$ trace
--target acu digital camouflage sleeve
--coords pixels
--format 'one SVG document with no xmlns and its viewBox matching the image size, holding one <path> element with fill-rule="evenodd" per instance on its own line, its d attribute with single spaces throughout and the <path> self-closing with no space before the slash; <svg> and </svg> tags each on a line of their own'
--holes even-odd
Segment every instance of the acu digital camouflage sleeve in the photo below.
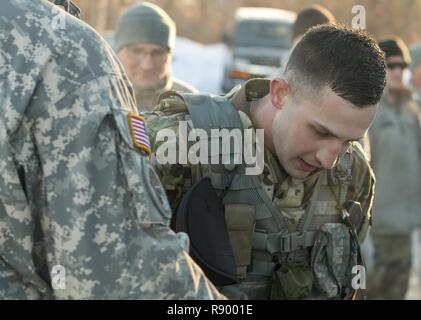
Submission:
<svg viewBox="0 0 421 320">
<path fill-rule="evenodd" d="M 0 264 L 0 299 L 50 299 L 54 298 L 75 299 L 200 299 L 223 298 L 207 279 L 186 253 L 188 238 L 183 234 L 176 235 L 168 228 L 170 212 L 161 187 L 148 161 L 141 151 L 134 148 L 129 132 L 127 115 L 135 106 L 127 79 L 108 46 L 86 25 L 64 13 L 60 16 L 51 4 L 40 0 L 1 0 L 0 5 Z M 63 278 L 57 278 L 53 272 L 56 266 L 63 266 L 66 273 L 58 272 Z"/>
</svg>

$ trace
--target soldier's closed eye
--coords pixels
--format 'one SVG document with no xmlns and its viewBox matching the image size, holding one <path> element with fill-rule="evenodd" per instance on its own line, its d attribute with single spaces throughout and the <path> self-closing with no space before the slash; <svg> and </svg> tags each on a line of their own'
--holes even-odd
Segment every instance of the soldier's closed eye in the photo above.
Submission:
<svg viewBox="0 0 421 320">
<path fill-rule="evenodd" d="M 315 126 L 310 126 L 311 128 L 316 134 L 317 135 L 322 138 L 326 138 L 331 136 L 331 133 L 321 128 L 319 128 Z"/>
<path fill-rule="evenodd" d="M 316 130 L 317 135 L 323 138 L 331 136 L 332 135 L 328 132 L 322 131 L 316 129 L 315 132 Z"/>
</svg>

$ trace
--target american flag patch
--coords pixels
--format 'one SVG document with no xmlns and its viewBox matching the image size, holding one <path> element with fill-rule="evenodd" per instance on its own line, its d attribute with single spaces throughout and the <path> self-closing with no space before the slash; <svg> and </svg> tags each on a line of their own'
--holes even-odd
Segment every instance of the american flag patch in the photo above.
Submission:
<svg viewBox="0 0 421 320">
<path fill-rule="evenodd" d="M 144 119 L 143 117 L 136 115 L 132 113 L 129 113 L 129 123 L 131 134 L 133 140 L 134 146 L 144 151 L 149 155 L 151 154 L 151 146 Z"/>
</svg>

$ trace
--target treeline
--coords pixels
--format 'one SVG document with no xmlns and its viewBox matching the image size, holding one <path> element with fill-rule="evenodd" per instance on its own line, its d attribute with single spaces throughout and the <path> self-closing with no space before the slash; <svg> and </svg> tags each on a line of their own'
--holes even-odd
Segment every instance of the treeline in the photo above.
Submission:
<svg viewBox="0 0 421 320">
<path fill-rule="evenodd" d="M 278 8 L 289 10 L 298 11 L 306 6 L 317 3 L 323 5 L 333 12 L 340 22 L 350 24 L 354 15 L 351 9 L 356 5 L 363 5 L 366 10 L 367 30 L 379 37 L 390 34 L 397 34 L 410 44 L 416 41 L 421 41 L 421 0 L 323 0 L 317 1 L 305 0 L 182 0 L 150 0 L 149 2 L 155 3 L 163 8 L 176 21 L 179 35 L 204 43 L 220 42 L 223 32 L 229 30 L 232 25 L 235 9 L 242 6 L 258 6 Z M 83 10 L 83 19 L 99 31 L 112 30 L 119 15 L 130 5 L 142 1 L 130 0 L 74 0 Z"/>
</svg>

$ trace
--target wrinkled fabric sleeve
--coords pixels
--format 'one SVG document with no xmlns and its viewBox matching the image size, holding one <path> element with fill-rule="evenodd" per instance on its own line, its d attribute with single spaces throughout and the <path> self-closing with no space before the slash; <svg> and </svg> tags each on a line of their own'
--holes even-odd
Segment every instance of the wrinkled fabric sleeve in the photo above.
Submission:
<svg viewBox="0 0 421 320">
<path fill-rule="evenodd" d="M 76 93 L 70 93 L 40 114 L 34 120 L 33 132 L 35 147 L 38 152 L 42 169 L 43 196 L 45 200 L 45 207 L 40 216 L 49 275 L 43 279 L 54 282 L 53 268 L 59 266 L 65 269 L 65 288 L 53 289 L 52 294 L 54 298 L 75 299 L 116 299 L 209 299 L 221 297 L 202 272 L 187 255 L 188 239 L 184 234 L 175 234 L 168 228 L 170 212 L 163 199 L 158 197 L 161 186 L 150 182 L 154 173 L 146 157 L 132 146 L 127 121 L 128 110 L 121 109 L 121 102 L 116 97 L 115 84 L 107 75 L 81 85 Z M 19 234 L 19 230 L 7 229 L 11 233 Z M 44 286 L 50 288 L 49 283 Z"/>
<path fill-rule="evenodd" d="M 187 125 L 187 136 L 191 128 L 188 124 L 191 120 L 186 112 L 180 112 L 170 115 L 167 113 L 156 110 L 155 111 L 144 114 L 153 149 L 153 153 L 151 157 L 151 162 L 159 176 L 165 190 L 173 212 L 176 210 L 177 206 L 183 197 L 193 184 L 192 165 L 180 163 L 180 140 L 185 138 L 180 137 L 179 123 L 182 121 Z M 173 102 L 169 100 L 163 100 L 160 105 Z M 187 142 L 187 137 L 185 137 L 187 148 L 191 146 L 191 142 Z M 194 169 L 199 170 L 198 165 Z"/>
<path fill-rule="evenodd" d="M 353 150 L 352 180 L 349 190 L 348 198 L 361 203 L 362 215 L 363 220 L 361 226 L 357 232 L 360 243 L 364 241 L 371 226 L 372 214 L 372 210 L 375 188 L 375 175 L 368 161 L 368 159 L 362 147 L 359 143 L 355 143 Z"/>
<path fill-rule="evenodd" d="M 219 295 L 202 273 L 187 256 L 188 240 L 186 235 L 173 233 L 168 227 L 170 214 L 165 198 L 158 198 L 161 186 L 152 182 L 154 171 L 144 155 L 132 146 L 127 124 L 127 110 L 123 110 L 112 82 L 105 77 L 87 83 L 74 95 L 68 96 L 57 104 L 81 116 L 52 120 L 55 129 L 51 135 L 58 135 L 53 143 L 43 143 L 44 136 L 38 127 L 34 136 L 40 135 L 37 144 L 45 172 L 45 186 L 48 212 L 43 225 L 49 226 L 46 230 L 51 255 L 50 266 L 56 263 L 66 267 L 66 275 L 69 284 L 67 290 L 57 290 L 55 296 L 60 297 L 120 298 L 175 299 L 215 298 Z"/>
<path fill-rule="evenodd" d="M 170 210 L 161 185 L 145 154 L 134 146 L 127 115 L 136 109 L 126 77 L 110 48 L 89 27 L 66 14 L 63 18 L 64 29 L 53 29 L 54 9 L 49 3 L 20 0 L 1 2 L 6 14 L 0 22 L 7 32 L 0 39 L 0 103 L 1 113 L 0 200 L 0 294 L 1 298 L 68 299 L 208 299 L 223 298 L 186 253 L 190 242 L 185 234 L 175 234 L 169 227 Z"/>
</svg>

